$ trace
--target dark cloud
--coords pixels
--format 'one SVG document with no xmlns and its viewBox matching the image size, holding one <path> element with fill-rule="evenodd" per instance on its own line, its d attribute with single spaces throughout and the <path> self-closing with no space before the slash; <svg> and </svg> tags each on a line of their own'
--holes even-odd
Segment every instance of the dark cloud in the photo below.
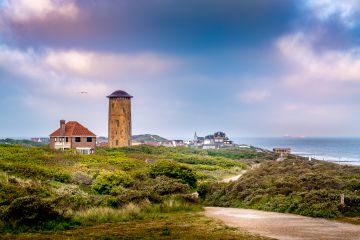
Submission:
<svg viewBox="0 0 360 240">
<path fill-rule="evenodd" d="M 265 0 L 243 1 L 228 0 L 170 1 L 159 0 L 155 1 L 136 0 L 128 1 L 114 1 L 106 0 L 98 1 L 80 0 L 76 2 L 81 11 L 76 20 L 59 18 L 50 16 L 46 21 L 36 21 L 24 23 L 11 23 L 12 40 L 18 45 L 25 46 L 41 46 L 76 47 L 110 50 L 116 49 L 126 51 L 152 49 L 179 52 L 210 50 L 253 45 L 265 43 L 288 30 L 290 21 L 294 16 L 296 9 L 292 1 L 284 0 L 275 0 L 271 1 Z"/>
</svg>

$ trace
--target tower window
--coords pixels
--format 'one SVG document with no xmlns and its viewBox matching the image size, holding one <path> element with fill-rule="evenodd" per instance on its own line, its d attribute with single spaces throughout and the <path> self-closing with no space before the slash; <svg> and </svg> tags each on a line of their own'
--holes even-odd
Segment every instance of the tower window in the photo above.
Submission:
<svg viewBox="0 0 360 240">
<path fill-rule="evenodd" d="M 119 125 L 119 120 L 115 120 L 117 128 L 118 126 L 119 128 L 120 123 Z"/>
<path fill-rule="evenodd" d="M 119 143 L 117 139 L 116 141 L 116 146 L 118 146 L 118 142 Z"/>
</svg>

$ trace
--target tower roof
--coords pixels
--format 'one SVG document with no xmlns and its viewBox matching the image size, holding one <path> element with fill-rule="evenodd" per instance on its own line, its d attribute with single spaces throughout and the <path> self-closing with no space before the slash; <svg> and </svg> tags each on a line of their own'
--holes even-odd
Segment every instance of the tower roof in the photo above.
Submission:
<svg viewBox="0 0 360 240">
<path fill-rule="evenodd" d="M 110 95 L 106 97 L 110 98 L 130 98 L 134 97 L 130 95 L 126 92 L 121 90 L 118 90 L 114 92 Z"/>
</svg>

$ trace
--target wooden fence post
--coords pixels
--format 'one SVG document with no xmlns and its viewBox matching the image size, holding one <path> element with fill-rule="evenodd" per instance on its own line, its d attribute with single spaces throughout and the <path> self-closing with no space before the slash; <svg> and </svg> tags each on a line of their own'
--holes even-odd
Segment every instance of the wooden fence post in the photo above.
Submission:
<svg viewBox="0 0 360 240">
<path fill-rule="evenodd" d="M 343 193 L 344 194 L 340 194 L 340 201 L 341 205 L 345 205 L 345 200 L 344 202 L 345 198 L 345 194 Z"/>
</svg>

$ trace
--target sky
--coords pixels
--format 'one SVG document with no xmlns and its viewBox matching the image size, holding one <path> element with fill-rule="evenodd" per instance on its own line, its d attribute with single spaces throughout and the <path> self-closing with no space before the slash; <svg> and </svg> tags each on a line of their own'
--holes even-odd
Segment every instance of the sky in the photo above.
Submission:
<svg viewBox="0 0 360 240">
<path fill-rule="evenodd" d="M 132 104 L 133 134 L 153 133 L 169 138 L 191 138 L 196 130 L 199 136 L 223 130 L 231 137 L 311 136 L 332 136 L 355 137 L 360 135 L 360 0 L 184 0 L 180 1 L 170 0 L 61 0 L 0 0 L 0 137 L 18 137 L 47 136 L 58 128 L 60 119 L 79 121 L 99 136 L 107 136 L 108 95 L 118 89 L 124 90 L 133 95 Z"/>
</svg>

